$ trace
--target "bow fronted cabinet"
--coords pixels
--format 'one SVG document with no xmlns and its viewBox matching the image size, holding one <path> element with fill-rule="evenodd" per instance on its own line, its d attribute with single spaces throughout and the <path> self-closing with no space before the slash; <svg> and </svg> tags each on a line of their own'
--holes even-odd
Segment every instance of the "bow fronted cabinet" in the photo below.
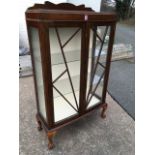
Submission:
<svg viewBox="0 0 155 155">
<path fill-rule="evenodd" d="M 45 4 L 36 4 L 32 7 L 28 8 L 26 12 L 26 19 L 29 41 L 32 58 L 37 105 L 37 114 L 36 116 L 38 124 L 38 128 L 40 131 L 43 127 L 47 133 L 48 141 L 48 145 L 49 149 L 53 148 L 53 144 L 52 139 L 58 129 L 75 121 L 88 114 L 98 108 L 102 108 L 101 116 L 104 118 L 107 107 L 107 103 L 105 102 L 111 58 L 117 17 L 115 13 L 99 13 L 95 12 L 90 8 L 88 8 L 83 5 L 76 6 L 68 3 L 54 4 L 46 1 Z"/>
</svg>

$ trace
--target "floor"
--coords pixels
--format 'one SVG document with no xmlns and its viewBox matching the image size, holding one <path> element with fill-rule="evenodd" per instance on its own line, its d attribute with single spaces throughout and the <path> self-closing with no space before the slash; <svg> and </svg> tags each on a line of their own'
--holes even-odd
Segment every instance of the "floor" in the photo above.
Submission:
<svg viewBox="0 0 155 155">
<path fill-rule="evenodd" d="M 44 131 L 39 132 L 36 127 L 38 127 L 36 123 L 35 118 L 36 111 L 34 90 L 32 77 L 25 78 L 21 78 L 19 82 L 20 82 L 19 94 L 20 108 L 20 119 L 19 123 L 20 123 L 19 133 L 20 139 L 19 138 L 20 146 L 20 155 L 134 155 L 135 149 L 134 133 L 135 129 L 134 121 L 107 93 L 107 100 L 108 104 L 107 117 L 103 120 L 100 116 L 100 110 L 95 111 L 88 116 L 83 118 L 78 121 L 59 130 L 57 134 L 54 139 L 55 147 L 53 150 L 49 151 L 47 148 L 47 138 Z"/>
<path fill-rule="evenodd" d="M 134 58 L 130 59 L 126 59 L 118 61 L 112 62 L 111 67 L 110 75 L 109 80 L 109 85 L 108 90 L 109 92 L 116 101 L 117 99 L 118 104 L 120 104 L 123 109 L 134 119 L 135 119 L 135 74 L 135 65 Z M 133 52 L 135 53 L 135 29 L 134 22 L 135 24 L 134 18 L 132 18 L 118 23 L 116 27 L 115 42 L 116 43 L 118 43 L 131 44 L 133 48 Z"/>
<path fill-rule="evenodd" d="M 110 75 L 109 77 L 109 81 L 108 90 L 111 95 L 121 106 L 134 120 L 135 118 L 135 64 L 133 59 L 128 59 L 124 60 L 112 62 L 111 67 Z"/>
</svg>

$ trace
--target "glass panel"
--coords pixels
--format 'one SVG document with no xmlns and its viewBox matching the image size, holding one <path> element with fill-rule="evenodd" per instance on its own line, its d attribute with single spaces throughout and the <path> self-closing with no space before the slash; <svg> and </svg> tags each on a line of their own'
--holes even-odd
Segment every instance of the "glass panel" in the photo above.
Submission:
<svg viewBox="0 0 155 155">
<path fill-rule="evenodd" d="M 32 49 L 34 60 L 35 74 L 36 78 L 37 90 L 36 90 L 38 94 L 39 110 L 41 114 L 44 118 L 46 121 L 46 117 L 45 102 L 44 89 L 43 84 L 43 80 L 42 71 L 41 60 L 40 49 L 39 38 L 38 29 L 36 28 L 32 28 L 31 26 L 30 30 L 30 34 Z"/>
<path fill-rule="evenodd" d="M 100 103 L 101 103 L 102 94 L 103 90 L 103 85 L 105 66 L 106 68 L 105 63 L 107 52 L 108 34 L 108 27 L 104 26 L 97 26 L 99 27 L 95 27 L 90 30 L 90 35 L 89 54 L 88 68 L 87 85 L 87 94 L 86 92 L 87 109 L 88 109 Z"/>
<path fill-rule="evenodd" d="M 81 42 L 81 30 L 78 28 L 50 28 L 49 30 L 50 42 L 51 59 L 52 67 L 52 74 L 53 84 L 54 104 L 54 108 L 55 122 L 61 121 L 62 120 L 66 118 L 77 114 L 78 109 L 79 105 L 79 97 L 80 75 L 80 64 Z"/>
</svg>

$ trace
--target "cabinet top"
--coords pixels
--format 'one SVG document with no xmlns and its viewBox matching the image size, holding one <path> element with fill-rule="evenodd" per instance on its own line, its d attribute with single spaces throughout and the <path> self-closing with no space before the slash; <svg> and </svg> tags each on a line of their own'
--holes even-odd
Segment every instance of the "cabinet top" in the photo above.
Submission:
<svg viewBox="0 0 155 155">
<path fill-rule="evenodd" d="M 85 5 L 78 5 L 78 6 L 68 3 L 53 4 L 53 3 L 47 1 L 43 4 L 35 4 L 34 6 L 30 7 L 26 10 L 26 20 L 35 21 L 74 21 L 101 21 L 112 22 L 116 22 L 117 20 L 117 16 L 115 12 L 96 12 L 90 8 L 89 7 L 85 7 Z"/>
</svg>

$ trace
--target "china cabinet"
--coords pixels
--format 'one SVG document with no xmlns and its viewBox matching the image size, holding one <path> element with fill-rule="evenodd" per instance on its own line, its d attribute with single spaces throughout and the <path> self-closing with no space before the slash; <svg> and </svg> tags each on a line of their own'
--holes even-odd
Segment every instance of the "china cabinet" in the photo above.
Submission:
<svg viewBox="0 0 155 155">
<path fill-rule="evenodd" d="M 101 115 L 104 119 L 107 106 L 106 100 L 105 102 L 107 88 L 110 65 L 115 29 L 117 18 L 115 13 L 102 13 L 95 12 L 90 8 L 88 8 L 83 5 L 76 6 L 72 4 L 66 3 L 54 4 L 46 1 L 44 4 L 36 4 L 32 7 L 28 8 L 26 12 L 26 19 L 28 35 L 32 59 L 37 106 L 37 112 L 36 116 L 38 124 L 38 128 L 40 131 L 43 127 L 47 133 L 48 141 L 48 145 L 49 149 L 53 148 L 53 144 L 52 139 L 58 129 L 75 121 L 85 116 L 97 108 L 102 108 Z"/>
</svg>

